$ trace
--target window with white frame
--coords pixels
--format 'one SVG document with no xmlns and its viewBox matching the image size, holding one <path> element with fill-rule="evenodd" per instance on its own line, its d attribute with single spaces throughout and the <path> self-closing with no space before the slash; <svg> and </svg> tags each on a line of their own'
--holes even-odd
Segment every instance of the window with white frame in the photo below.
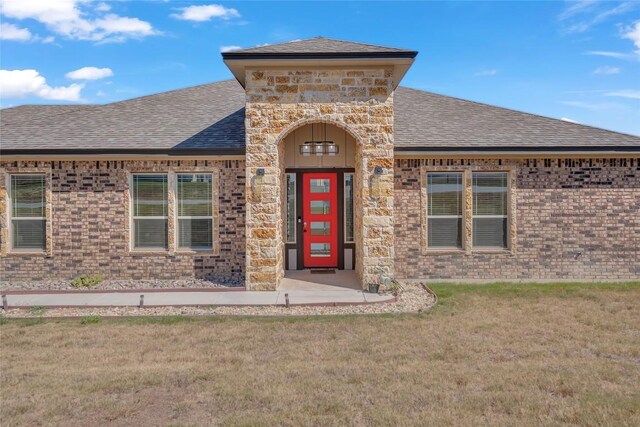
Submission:
<svg viewBox="0 0 640 427">
<path fill-rule="evenodd" d="M 166 174 L 134 174 L 132 178 L 132 213 L 133 249 L 167 249 L 168 237 L 168 180 Z"/>
<path fill-rule="evenodd" d="M 287 223 L 286 234 L 286 239 L 287 243 L 296 243 L 296 173 L 286 173 L 286 186 L 287 190 L 286 201 L 286 219 Z"/>
<path fill-rule="evenodd" d="M 176 179 L 176 191 L 178 231 L 178 249 L 207 250 L 213 248 L 213 193 L 212 189 L 213 181 L 211 174 L 197 173 L 190 174 L 178 173 Z"/>
<path fill-rule="evenodd" d="M 473 247 L 502 248 L 507 248 L 508 206 L 508 174 L 504 172 L 473 172 L 472 177 L 473 209 Z"/>
<path fill-rule="evenodd" d="M 427 237 L 428 248 L 462 248 L 463 222 L 463 172 L 447 172 L 445 173 L 427 173 L 427 220 L 428 224 Z"/>
<path fill-rule="evenodd" d="M 9 191 L 10 205 L 11 249 L 18 251 L 40 251 L 45 249 L 46 221 L 45 208 L 46 204 L 45 175 L 34 175 L 20 174 L 10 176 L 10 187 Z"/>
</svg>

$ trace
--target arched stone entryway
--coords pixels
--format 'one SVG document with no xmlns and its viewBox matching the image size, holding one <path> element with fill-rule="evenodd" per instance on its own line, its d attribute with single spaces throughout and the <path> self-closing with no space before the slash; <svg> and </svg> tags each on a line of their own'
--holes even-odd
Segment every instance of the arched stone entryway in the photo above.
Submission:
<svg viewBox="0 0 640 427">
<path fill-rule="evenodd" d="M 286 192 L 284 173 L 286 166 L 285 138 L 294 130 L 312 123 L 325 123 L 346 130 L 356 141 L 354 156 L 355 186 L 355 204 L 356 271 L 362 286 L 379 281 L 382 274 L 393 276 L 393 106 L 391 70 L 373 68 L 361 70 L 279 70 L 247 71 L 246 89 L 247 93 L 246 114 L 247 232 L 246 279 L 248 289 L 276 289 L 284 274 L 285 262 L 286 219 L 282 213 Z M 348 75 L 379 82 L 378 86 L 358 90 L 335 83 Z M 303 76 L 318 83 L 314 85 L 296 84 L 296 76 Z M 268 96 L 269 91 L 280 91 L 278 96 Z M 277 81 L 285 81 L 290 84 L 278 86 Z"/>
<path fill-rule="evenodd" d="M 329 282 L 348 278 L 349 283 L 355 284 L 356 250 L 357 242 L 361 243 L 362 233 L 358 232 L 357 239 L 354 220 L 355 202 L 360 208 L 361 202 L 356 200 L 355 194 L 362 194 L 355 191 L 356 171 L 355 167 L 356 155 L 359 145 L 353 131 L 326 121 L 309 121 L 289 130 L 284 131 L 279 143 L 283 145 L 284 160 L 281 181 L 284 185 L 281 191 L 284 197 L 282 205 L 282 216 L 285 222 L 284 239 L 284 265 L 286 277 L 305 278 L 305 282 L 318 282 L 319 275 L 310 276 L 308 269 L 350 270 L 352 274 L 340 273 L 329 277 Z M 327 187 L 317 187 L 311 184 L 324 182 Z"/>
</svg>

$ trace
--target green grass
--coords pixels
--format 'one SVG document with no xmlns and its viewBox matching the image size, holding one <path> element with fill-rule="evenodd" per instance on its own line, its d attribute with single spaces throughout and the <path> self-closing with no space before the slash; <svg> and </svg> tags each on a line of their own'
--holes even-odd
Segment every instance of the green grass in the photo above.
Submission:
<svg viewBox="0 0 640 427">
<path fill-rule="evenodd" d="M 440 301 L 444 301 L 467 294 L 497 297 L 522 298 L 535 298 L 551 296 L 554 297 L 562 297 L 573 296 L 578 293 L 589 292 L 601 290 L 622 291 L 630 291 L 640 289 L 640 281 L 636 282 L 602 282 L 586 283 L 582 282 L 568 283 L 521 283 L 499 282 L 489 284 L 439 283 L 432 283 L 428 284 L 429 288 L 437 295 Z"/>
</svg>

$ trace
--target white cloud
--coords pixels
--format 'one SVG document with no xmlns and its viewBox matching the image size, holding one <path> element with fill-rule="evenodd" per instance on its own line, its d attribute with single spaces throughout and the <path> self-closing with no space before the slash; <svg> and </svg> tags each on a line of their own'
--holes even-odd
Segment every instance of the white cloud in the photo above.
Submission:
<svg viewBox="0 0 640 427">
<path fill-rule="evenodd" d="M 220 46 L 220 52 L 229 52 L 241 49 L 243 49 L 239 46 L 231 45 L 229 46 Z"/>
<path fill-rule="evenodd" d="M 586 54 L 593 55 L 603 56 L 617 59 L 635 61 L 640 61 L 640 19 L 639 21 L 635 21 L 633 25 L 624 27 L 620 34 L 621 38 L 631 40 L 636 48 L 632 53 L 606 51 L 590 51 Z"/>
<path fill-rule="evenodd" d="M 634 99 L 640 99 L 640 90 L 626 89 L 625 90 L 621 90 L 610 92 L 605 94 L 605 96 L 620 97 Z"/>
<path fill-rule="evenodd" d="M 590 11 L 595 3 L 595 0 L 584 0 L 582 1 L 578 1 L 572 2 L 570 6 L 563 10 L 558 17 L 558 19 L 563 20 L 570 18 L 578 14 L 583 13 L 587 11 Z"/>
<path fill-rule="evenodd" d="M 31 32 L 26 28 L 20 28 L 10 23 L 0 23 L 0 40 L 26 41 L 31 40 L 32 36 Z"/>
<path fill-rule="evenodd" d="M 498 70 L 494 69 L 486 69 L 488 70 L 483 70 L 476 73 L 475 75 L 478 76 L 495 76 L 498 72 Z"/>
<path fill-rule="evenodd" d="M 177 19 L 199 22 L 209 21 L 213 18 L 216 18 L 224 20 L 228 20 L 234 18 L 239 18 L 240 16 L 239 12 L 233 8 L 227 8 L 221 5 L 215 4 L 209 5 L 202 5 L 185 7 L 180 9 L 182 11 L 178 14 L 172 14 L 171 16 Z"/>
<path fill-rule="evenodd" d="M 613 2 L 602 2 L 591 0 L 582 0 L 584 1 L 571 2 L 571 5 L 558 15 L 558 19 L 564 24 L 564 31 L 571 33 L 578 33 L 587 31 L 592 27 L 618 15 L 624 14 L 634 9 L 637 5 L 634 1 L 629 1 L 618 3 L 613 6 Z"/>
<path fill-rule="evenodd" d="M 625 60 L 636 60 L 638 59 L 637 55 L 629 53 L 616 52 L 610 51 L 589 51 L 585 54 L 590 55 L 601 56 L 618 59 Z"/>
<path fill-rule="evenodd" d="M 96 80 L 112 76 L 114 74 L 110 68 L 84 67 L 77 70 L 67 73 L 65 77 L 75 80 Z"/>
<path fill-rule="evenodd" d="M 96 10 L 99 11 L 104 12 L 109 11 L 111 10 L 111 6 L 103 2 L 96 4 Z"/>
<path fill-rule="evenodd" d="M 563 117 L 559 119 L 562 121 L 563 121 L 576 124 L 580 124 L 581 123 L 577 121 L 566 117 Z"/>
<path fill-rule="evenodd" d="M 631 40 L 634 44 L 637 49 L 636 52 L 640 54 L 640 20 L 634 23 L 633 26 L 627 27 L 622 34 L 622 38 Z"/>
<path fill-rule="evenodd" d="M 101 3 L 90 2 L 82 0 L 0 0 L 0 6 L 4 16 L 15 19 L 33 19 L 43 24 L 51 31 L 67 38 L 102 42 L 115 41 L 122 41 L 129 38 L 141 38 L 160 33 L 149 23 L 136 18 L 122 17 L 115 14 L 104 14 L 108 9 Z"/>
<path fill-rule="evenodd" d="M 596 111 L 607 110 L 619 107 L 619 104 L 609 103 L 594 103 L 578 101 L 562 101 L 561 103 L 565 105 L 580 108 L 587 109 L 592 111 Z"/>
<path fill-rule="evenodd" d="M 81 101 L 81 94 L 84 84 L 74 83 L 68 86 L 52 87 L 46 83 L 46 79 L 35 70 L 30 69 L 24 70 L 0 70 L 0 98 L 22 98 L 31 96 L 49 100 L 72 101 Z"/>
<path fill-rule="evenodd" d="M 591 73 L 595 74 L 608 75 L 619 74 L 621 70 L 621 69 L 617 67 L 607 66 L 601 66 L 597 68 Z"/>
</svg>

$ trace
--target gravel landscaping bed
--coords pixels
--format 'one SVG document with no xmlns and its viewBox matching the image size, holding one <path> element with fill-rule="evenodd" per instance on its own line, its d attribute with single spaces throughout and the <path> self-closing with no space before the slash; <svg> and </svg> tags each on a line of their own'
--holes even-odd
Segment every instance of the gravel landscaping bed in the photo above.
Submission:
<svg viewBox="0 0 640 427">
<path fill-rule="evenodd" d="M 239 287 L 244 286 L 244 282 L 231 280 L 215 280 L 195 279 L 173 280 L 148 280 L 106 279 L 95 285 L 90 287 L 72 287 L 72 280 L 54 280 L 15 282 L 0 282 L 0 291 L 35 290 L 113 290 L 136 289 L 165 289 L 188 288 L 206 288 Z"/>
<path fill-rule="evenodd" d="M 436 301 L 435 296 L 420 284 L 413 283 L 402 285 L 402 289 L 395 302 L 337 306 L 292 306 L 288 308 L 281 306 L 259 306 L 247 307 L 219 306 L 187 307 L 147 307 L 143 308 L 131 307 L 99 308 L 63 308 L 32 310 L 18 309 L 12 309 L 2 312 L 2 316 L 9 318 L 66 317 L 102 316 L 106 317 L 117 316 L 205 316 L 220 315 L 243 316 L 303 316 L 326 315 L 364 314 L 403 313 L 420 312 L 429 309 Z"/>
</svg>

